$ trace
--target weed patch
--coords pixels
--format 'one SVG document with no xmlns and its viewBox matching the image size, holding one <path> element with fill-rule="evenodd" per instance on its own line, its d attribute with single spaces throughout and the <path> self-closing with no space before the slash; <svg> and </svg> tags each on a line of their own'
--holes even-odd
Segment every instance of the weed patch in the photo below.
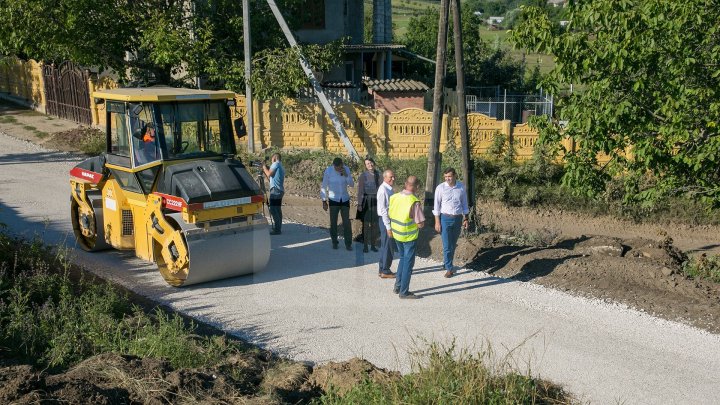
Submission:
<svg viewBox="0 0 720 405">
<path fill-rule="evenodd" d="M 716 255 L 709 255 L 703 254 L 698 257 L 693 257 L 682 264 L 682 273 L 687 277 L 693 279 L 704 279 L 719 283 L 720 283 L 720 256 Z"/>
<path fill-rule="evenodd" d="M 23 129 L 27 130 L 28 131 L 36 131 L 37 129 L 36 127 L 29 125 L 25 125 L 24 127 L 23 125 Z"/>
<path fill-rule="evenodd" d="M 215 364 L 223 358 L 240 351 L 239 346 L 223 337 L 200 337 L 196 335 L 194 324 L 187 325 L 178 315 L 170 315 L 159 309 L 149 314 L 130 303 L 127 296 L 108 283 L 98 284 L 85 279 L 71 280 L 68 273 L 69 264 L 62 254 L 54 253 L 38 242 L 24 242 L 0 233 L 0 346 L 13 357 L 33 365 L 58 369 L 64 369 L 86 358 L 100 353 L 111 352 L 148 357 L 164 357 L 175 367 L 196 367 Z"/>
<path fill-rule="evenodd" d="M 54 135 L 53 142 L 64 145 L 68 145 L 75 150 L 79 150 L 88 155 L 98 155 L 106 150 L 106 140 L 104 132 L 91 127 L 79 127 L 66 131 L 60 132 Z M 55 125 L 62 126 L 59 124 L 53 124 Z"/>
<path fill-rule="evenodd" d="M 447 347 L 437 344 L 431 344 L 414 354 L 413 372 L 399 379 L 392 379 L 380 382 L 367 379 L 344 394 L 332 390 L 317 402 L 324 404 L 451 404 L 563 404 L 572 402 L 572 398 L 559 387 L 535 378 L 515 372 L 508 365 L 494 365 L 490 358 L 490 353 L 473 354 L 469 351 L 456 349 L 453 344 Z"/>
<path fill-rule="evenodd" d="M 13 124 L 17 123 L 17 118 L 13 116 L 8 115 L 6 116 L 0 116 L 0 123 L 4 123 Z"/>
</svg>

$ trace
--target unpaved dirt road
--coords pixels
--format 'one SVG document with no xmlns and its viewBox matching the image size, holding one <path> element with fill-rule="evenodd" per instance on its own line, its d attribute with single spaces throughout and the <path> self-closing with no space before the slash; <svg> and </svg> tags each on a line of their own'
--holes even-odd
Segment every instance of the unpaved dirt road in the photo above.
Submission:
<svg viewBox="0 0 720 405">
<path fill-rule="evenodd" d="M 74 250 L 76 260 L 97 274 L 173 308 L 294 359 L 321 362 L 361 356 L 382 367 L 408 371 L 411 363 L 407 353 L 415 345 L 422 345 L 422 339 L 445 342 L 456 339 L 458 345 L 478 349 L 489 343 L 498 358 L 511 351 L 511 364 L 561 384 L 582 399 L 597 403 L 717 403 L 720 390 L 720 336 L 657 318 L 610 303 L 576 297 L 530 283 L 516 282 L 464 270 L 455 279 L 443 279 L 437 263 L 418 259 L 411 287 L 425 298 L 415 301 L 400 301 L 391 291 L 393 282 L 377 278 L 375 254 L 362 254 L 357 243 L 353 252 L 331 250 L 327 231 L 299 224 L 287 224 L 281 237 L 273 237 L 271 260 L 264 273 L 180 289 L 166 286 L 154 267 L 137 260 L 129 253 L 112 251 L 90 254 Z M 69 219 L 68 170 L 79 160 L 67 154 L 49 151 L 0 133 L 0 221 L 19 233 L 29 236 L 39 234 L 48 242 L 74 245 Z"/>
</svg>

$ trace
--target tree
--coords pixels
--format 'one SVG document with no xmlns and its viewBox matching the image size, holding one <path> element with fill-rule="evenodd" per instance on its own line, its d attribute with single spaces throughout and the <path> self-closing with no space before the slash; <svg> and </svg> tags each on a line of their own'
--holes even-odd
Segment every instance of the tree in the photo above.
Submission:
<svg viewBox="0 0 720 405">
<path fill-rule="evenodd" d="M 195 76 L 206 78 L 210 87 L 244 92 L 244 80 L 242 34 L 242 8 L 239 0 L 0 0 L 0 54 L 50 61 L 72 60 L 81 65 L 112 69 L 122 81 L 127 81 L 129 75 L 135 78 L 151 78 L 155 83 L 172 84 L 190 84 Z M 267 54 L 271 52 L 284 58 L 286 65 L 296 51 L 290 50 L 265 0 L 251 0 L 253 53 L 260 55 L 254 62 L 260 69 L 267 60 Z M 287 83 L 298 83 L 299 64 L 275 74 L 272 80 L 257 80 L 257 85 L 268 94 L 289 95 Z M 309 52 L 310 63 L 328 68 L 340 60 L 333 44 L 328 52 Z M 285 0 L 278 3 L 287 16 L 290 27 L 297 27 L 303 0 Z"/>
<path fill-rule="evenodd" d="M 614 173 L 626 174 L 626 196 L 632 200 L 649 201 L 668 194 L 684 194 L 697 197 L 715 205 L 720 205 L 720 137 L 717 129 L 720 118 L 720 24 L 720 8 L 713 0 L 687 0 L 683 2 L 660 0 L 596 0 L 570 3 L 569 10 L 570 27 L 565 30 L 552 23 L 540 8 L 524 8 L 524 20 L 511 35 L 518 45 L 555 55 L 556 67 L 543 87 L 553 89 L 564 83 L 571 83 L 582 89 L 561 100 L 562 114 L 559 118 L 569 123 L 562 131 L 558 122 L 539 122 L 542 142 L 558 144 L 563 136 L 570 136 L 579 146 L 579 150 L 566 154 L 567 170 L 563 182 L 578 192 L 596 194 L 604 188 L 606 180 Z M 597 156 L 600 152 L 612 158 L 610 166 L 598 167 Z M 650 176 L 651 182 L 639 187 L 639 179 Z"/>
<path fill-rule="evenodd" d="M 472 9 L 462 8 L 462 29 L 464 46 L 466 83 L 469 86 L 490 86 L 497 85 L 517 89 L 523 84 L 524 68 L 522 62 L 513 60 L 505 50 L 493 47 L 480 37 L 479 31 L 482 21 L 479 17 L 474 15 Z M 409 51 L 431 59 L 435 58 L 438 30 L 438 11 L 428 8 L 418 16 L 410 19 L 407 32 L 402 41 Z M 410 76 L 428 83 L 433 83 L 434 65 L 424 61 L 414 59 L 408 62 L 408 72 Z M 451 86 L 454 81 L 455 64 L 454 59 L 454 46 L 451 42 L 448 46 L 448 82 Z"/>
</svg>

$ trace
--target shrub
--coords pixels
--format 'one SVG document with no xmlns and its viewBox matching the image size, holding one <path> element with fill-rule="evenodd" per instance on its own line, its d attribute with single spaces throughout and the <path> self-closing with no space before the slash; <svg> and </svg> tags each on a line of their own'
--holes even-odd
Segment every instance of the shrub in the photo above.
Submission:
<svg viewBox="0 0 720 405">
<path fill-rule="evenodd" d="M 703 254 L 698 257 L 694 257 L 683 263 L 682 271 L 685 276 L 692 279 L 705 279 L 713 282 L 720 283 L 720 256 L 716 255 L 709 255 Z"/>
<path fill-rule="evenodd" d="M 429 344 L 426 349 L 419 350 L 414 355 L 413 373 L 404 376 L 400 379 L 381 382 L 367 380 L 353 388 L 343 396 L 333 391 L 321 398 L 319 402 L 325 404 L 481 404 L 516 404 L 571 403 L 571 398 L 562 389 L 550 383 L 513 371 L 507 364 L 495 365 L 491 360 L 491 353 L 473 354 L 466 350 L 457 350 L 453 344 L 447 347 L 436 344 Z"/>
</svg>

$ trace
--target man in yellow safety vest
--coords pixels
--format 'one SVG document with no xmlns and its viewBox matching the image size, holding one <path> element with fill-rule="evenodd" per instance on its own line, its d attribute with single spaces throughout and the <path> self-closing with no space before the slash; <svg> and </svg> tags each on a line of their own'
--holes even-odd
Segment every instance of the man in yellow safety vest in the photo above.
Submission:
<svg viewBox="0 0 720 405">
<path fill-rule="evenodd" d="M 389 207 L 388 212 L 391 225 L 387 232 L 389 237 L 395 240 L 399 255 L 399 262 L 394 290 L 401 299 L 416 299 L 421 297 L 409 291 L 409 286 L 415 259 L 416 245 L 419 228 L 423 228 L 425 219 L 419 199 L 415 195 L 419 185 L 419 181 L 416 176 L 409 176 L 405 182 L 403 191 L 392 195 L 389 200 Z"/>
</svg>

